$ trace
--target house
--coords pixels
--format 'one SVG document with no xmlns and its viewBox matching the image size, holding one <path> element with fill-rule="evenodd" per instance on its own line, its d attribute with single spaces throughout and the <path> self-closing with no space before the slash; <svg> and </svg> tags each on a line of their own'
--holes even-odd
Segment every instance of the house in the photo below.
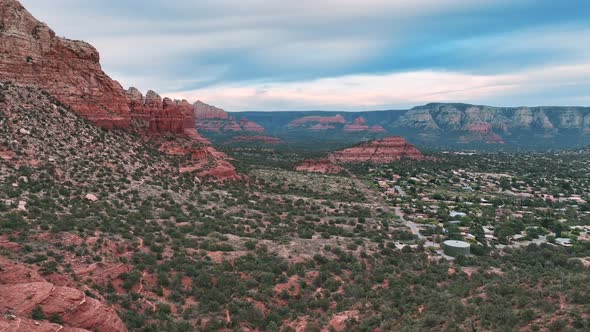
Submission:
<svg viewBox="0 0 590 332">
<path fill-rule="evenodd" d="M 461 218 L 466 216 L 466 213 L 454 211 L 451 211 L 449 214 L 449 216 L 455 218 L 455 217 L 459 217 Z"/>
</svg>

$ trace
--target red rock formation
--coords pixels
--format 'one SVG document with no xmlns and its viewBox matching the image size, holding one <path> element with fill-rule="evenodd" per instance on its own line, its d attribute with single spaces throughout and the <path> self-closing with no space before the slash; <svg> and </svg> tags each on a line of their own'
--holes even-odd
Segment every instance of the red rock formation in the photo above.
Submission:
<svg viewBox="0 0 590 332">
<path fill-rule="evenodd" d="M 160 151 L 166 154 L 174 156 L 187 156 L 191 159 L 179 168 L 180 173 L 195 173 L 201 177 L 210 177 L 217 181 L 223 182 L 241 180 L 245 178 L 242 175 L 238 174 L 234 166 L 229 162 L 230 158 L 222 152 L 217 150 L 211 146 L 203 146 L 196 148 L 188 144 L 181 145 L 178 141 L 164 142 L 160 147 Z"/>
<path fill-rule="evenodd" d="M 470 134 L 461 136 L 460 135 L 459 142 L 466 143 L 477 141 L 484 141 L 485 143 L 492 144 L 494 143 L 499 144 L 504 144 L 503 138 L 499 135 L 493 132 L 491 123 L 479 123 L 475 124 L 470 124 L 465 126 L 465 130 Z"/>
<path fill-rule="evenodd" d="M 380 125 L 374 125 L 369 129 L 369 133 L 383 133 L 387 132 L 385 128 Z"/>
<path fill-rule="evenodd" d="M 244 131 L 251 132 L 265 133 L 265 128 L 254 122 L 249 121 L 245 118 L 241 119 L 243 120 L 240 120 L 240 125 Z"/>
<path fill-rule="evenodd" d="M 282 144 L 283 142 L 281 139 L 274 137 L 258 135 L 254 135 L 256 136 L 237 136 L 233 137 L 230 143 L 247 142 L 260 142 L 266 144 Z"/>
<path fill-rule="evenodd" d="M 99 53 L 87 43 L 58 38 L 52 30 L 38 21 L 16 0 L 0 0 L 0 81 L 13 81 L 19 84 L 33 86 L 43 89 L 65 104 L 71 107 L 73 111 L 106 128 L 121 127 L 126 129 L 131 127 L 132 121 L 134 130 L 156 136 L 163 134 L 176 134 L 180 145 L 193 143 L 210 144 L 207 140 L 200 136 L 195 128 L 195 109 L 186 101 L 173 101 L 167 97 L 163 99 L 155 92 L 149 91 L 145 97 L 135 88 L 125 91 L 119 84 L 108 77 L 102 70 L 99 63 Z M 224 168 L 224 177 L 231 177 L 227 173 L 234 171 L 233 177 L 239 177 L 231 165 L 225 159 L 222 163 Z M 210 169 L 205 167 L 202 171 Z"/>
<path fill-rule="evenodd" d="M 348 132 L 361 132 L 369 130 L 369 126 L 366 123 L 365 119 L 361 117 L 360 117 L 356 119 L 355 120 L 352 124 L 348 124 L 344 127 L 343 131 Z"/>
<path fill-rule="evenodd" d="M 238 132 L 242 131 L 242 127 L 236 122 L 235 117 L 230 117 L 229 121 L 223 126 L 222 131 L 227 132 Z"/>
<path fill-rule="evenodd" d="M 195 111 L 195 117 L 197 120 L 201 120 L 208 119 L 206 120 L 215 119 L 228 120 L 229 118 L 228 114 L 224 110 L 207 104 L 200 101 L 198 101 L 193 104 Z"/>
<path fill-rule="evenodd" d="M 163 99 L 155 92 L 151 90 L 147 92 L 145 98 L 136 88 L 132 87 L 126 91 L 126 95 L 131 111 L 131 116 L 135 123 L 147 130 L 151 134 L 161 134 L 165 133 L 186 134 L 187 129 L 188 131 L 195 129 L 194 114 L 194 109 L 186 100 L 178 101 L 173 101 L 167 97 Z"/>
<path fill-rule="evenodd" d="M 326 158 L 322 160 L 306 160 L 301 164 L 297 165 L 295 168 L 296 171 L 300 171 L 317 173 L 328 174 L 338 174 L 345 170 L 341 166 L 336 165 Z"/>
<path fill-rule="evenodd" d="M 5 258 L 0 257 L 0 302 L 0 312 L 10 312 L 12 316 L 5 316 L 5 321 L 0 321 L 0 329 L 3 325 L 12 326 L 14 321 L 20 321 L 27 327 L 31 322 L 23 317 L 29 317 L 34 308 L 39 306 L 45 315 L 49 317 L 54 314 L 59 315 L 67 328 L 62 330 L 60 325 L 55 331 L 80 331 L 84 329 L 96 331 L 127 331 L 126 327 L 118 316 L 115 310 L 103 304 L 98 300 L 86 296 L 84 292 L 70 287 L 57 286 L 47 281 L 34 270 L 26 266 L 12 262 Z M 44 321 L 43 324 L 39 323 L 40 329 L 23 330 L 21 325 L 20 331 L 43 331 L 55 327 Z M 9 331 L 18 331 L 19 329 L 9 329 Z"/>
<path fill-rule="evenodd" d="M 235 116 L 229 117 L 227 113 L 222 109 L 211 106 L 200 101 L 193 104 L 195 110 L 196 128 L 203 131 L 220 133 L 223 132 L 254 132 L 261 133 L 265 132 L 265 128 L 256 123 L 249 121 L 245 118 L 237 122 Z"/>
<path fill-rule="evenodd" d="M 293 120 L 287 126 L 291 128 L 294 127 L 298 127 L 304 125 L 312 123 L 327 124 L 345 124 L 346 120 L 339 114 L 333 116 L 307 116 Z"/>
<path fill-rule="evenodd" d="M 312 126 L 308 128 L 308 130 L 315 131 L 322 131 L 326 130 L 335 129 L 336 127 L 332 125 L 320 123 L 317 124 Z"/>
<path fill-rule="evenodd" d="M 116 126 L 128 129 L 130 122 L 130 112 L 122 86 L 103 72 L 99 63 L 99 55 L 96 49 L 87 43 L 57 37 L 51 29 L 37 20 L 16 0 L 2 0 L 0 8 L 0 74 L 0 81 L 11 81 L 19 84 L 39 87 L 48 92 L 78 113 L 99 125 L 109 128 Z"/>
<path fill-rule="evenodd" d="M 0 316 L 0 331 L 13 332 L 61 332 L 91 332 L 86 329 L 67 327 L 45 321 L 37 321 L 30 319 L 22 317 L 17 316 L 12 314 L 7 314 Z"/>
<path fill-rule="evenodd" d="M 357 163 L 366 162 L 379 164 L 382 163 L 388 163 L 402 159 L 423 159 L 422 154 L 413 146 L 406 141 L 403 137 L 395 136 L 371 141 L 356 146 L 332 153 L 329 158 L 332 162 L 352 163 Z"/>
</svg>

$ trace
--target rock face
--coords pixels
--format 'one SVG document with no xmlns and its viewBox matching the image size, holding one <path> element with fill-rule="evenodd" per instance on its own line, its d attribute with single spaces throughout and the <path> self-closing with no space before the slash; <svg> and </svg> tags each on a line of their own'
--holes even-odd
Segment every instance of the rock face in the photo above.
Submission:
<svg viewBox="0 0 590 332">
<path fill-rule="evenodd" d="M 329 132 L 336 133 L 340 132 L 345 133 L 362 133 L 377 134 L 386 133 L 387 131 L 383 126 L 379 125 L 370 126 L 364 117 L 360 116 L 351 122 L 347 122 L 345 118 L 339 114 L 332 116 L 306 116 L 293 120 L 286 125 L 287 129 L 292 130 L 303 130 L 311 132 Z"/>
<path fill-rule="evenodd" d="M 57 37 L 53 31 L 37 20 L 17 0 L 0 0 L 0 81 L 11 81 L 17 84 L 39 88 L 47 92 L 78 114 L 103 127 L 110 129 L 116 127 L 133 130 L 152 136 L 159 136 L 165 134 L 175 134 L 179 140 L 190 142 L 179 142 L 178 145 L 189 145 L 194 142 L 205 145 L 211 144 L 195 130 L 195 108 L 185 100 L 177 101 L 160 97 L 155 91 L 149 91 L 145 97 L 135 87 L 125 91 L 121 86 L 102 71 L 97 50 L 87 43 Z M 223 165 L 224 174 L 234 167 L 224 159 Z M 207 156 L 207 164 L 216 167 L 211 156 Z M 234 174 L 228 178 L 238 177 L 234 170 Z"/>
<path fill-rule="evenodd" d="M 243 118 L 238 122 L 235 117 L 230 117 L 224 110 L 204 103 L 200 101 L 198 101 L 193 104 L 195 111 L 196 128 L 203 131 L 219 133 L 226 132 L 250 132 L 263 133 L 265 132 L 265 128 L 256 123 Z"/>
<path fill-rule="evenodd" d="M 165 133 L 183 134 L 193 138 L 201 143 L 208 144 L 209 142 L 198 134 L 195 129 L 195 122 L 194 117 L 195 111 L 193 106 L 187 100 L 177 101 L 173 101 L 168 98 L 163 98 L 155 92 L 150 89 L 144 97 L 140 91 L 132 87 L 125 92 L 131 112 L 131 116 L 134 124 L 152 135 L 167 134 Z"/>
<path fill-rule="evenodd" d="M 40 87 L 77 112 L 97 124 L 108 128 L 117 127 L 128 128 L 130 124 L 130 112 L 124 92 L 119 83 L 111 79 L 103 72 L 99 63 L 99 55 L 96 49 L 87 43 L 60 38 L 48 27 L 37 20 L 16 0 L 2 0 L 0 8 L 0 81 L 11 81 L 18 84 Z"/>
<path fill-rule="evenodd" d="M 525 135 L 531 137 L 535 135 L 539 137 L 553 137 L 563 134 L 572 134 L 583 135 L 590 132 L 590 108 L 578 107 L 500 107 L 480 106 L 464 104 L 439 104 L 435 103 L 413 108 L 405 113 L 392 126 L 402 129 L 412 129 L 434 137 L 457 134 L 460 142 L 471 142 L 476 141 L 488 143 L 504 143 L 506 138 Z"/>
<path fill-rule="evenodd" d="M 349 124 L 345 125 L 343 131 L 348 132 L 360 132 L 367 131 L 370 129 L 365 120 L 363 117 L 359 117 L 351 124 Z"/>
<path fill-rule="evenodd" d="M 422 154 L 413 146 L 406 141 L 403 137 L 395 136 L 382 139 L 370 141 L 357 146 L 331 153 L 329 159 L 334 162 L 347 163 L 373 163 L 377 164 L 388 163 L 403 159 L 414 159 L 418 160 L 423 159 Z"/>
<path fill-rule="evenodd" d="M 193 105 L 195 109 L 195 118 L 198 120 L 228 120 L 229 118 L 228 114 L 222 109 L 207 104 L 201 101 L 196 101 Z"/>
<path fill-rule="evenodd" d="M 369 128 L 369 133 L 384 133 L 388 131 L 382 126 L 380 125 L 374 125 Z"/>
<path fill-rule="evenodd" d="M 289 128 L 293 128 L 300 127 L 308 125 L 314 125 L 319 124 L 323 125 L 336 124 L 345 124 L 346 120 L 339 114 L 333 116 L 307 116 L 293 120 L 286 126 Z"/>
<path fill-rule="evenodd" d="M 331 160 L 325 159 L 320 160 L 306 160 L 302 163 L 296 166 L 294 170 L 299 171 L 316 173 L 329 174 L 340 174 L 345 169 L 335 164 L 330 161 Z"/>
<path fill-rule="evenodd" d="M 0 257 L 0 303 L 0 312 L 10 312 L 13 316 L 0 322 L 0 326 L 13 326 L 15 321 L 23 321 L 19 329 L 23 331 L 24 326 L 37 325 L 26 318 L 30 316 L 32 311 L 38 306 L 47 318 L 53 315 L 59 315 L 63 321 L 64 326 L 43 322 L 39 324 L 39 329 L 36 327 L 26 331 L 57 331 L 61 330 L 78 331 L 90 330 L 95 331 L 128 331 L 114 309 L 102 304 L 99 300 L 86 296 L 84 292 L 74 288 L 58 286 L 47 281 L 34 270 L 26 266 L 12 262 L 4 258 Z M 11 331 L 18 331 L 18 329 L 7 329 Z"/>
</svg>

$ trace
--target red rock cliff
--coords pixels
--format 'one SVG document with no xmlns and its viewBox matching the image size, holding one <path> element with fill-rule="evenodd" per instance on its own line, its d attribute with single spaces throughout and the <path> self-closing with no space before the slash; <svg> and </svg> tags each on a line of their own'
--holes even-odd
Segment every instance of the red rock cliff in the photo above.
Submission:
<svg viewBox="0 0 590 332">
<path fill-rule="evenodd" d="M 113 308 L 108 307 L 98 300 L 87 296 L 83 291 L 73 288 L 56 285 L 47 281 L 33 269 L 25 265 L 13 262 L 0 256 L 0 310 L 4 313 L 10 312 L 12 319 L 0 323 L 0 331 L 3 325 L 7 326 L 7 331 L 42 331 L 41 326 L 48 328 L 54 328 L 46 331 L 82 331 L 78 329 L 114 332 L 127 331 L 127 329 Z M 64 327 L 46 322 L 34 324 L 26 319 L 37 306 L 41 309 L 46 316 L 59 315 L 63 321 Z M 25 322 L 20 326 L 13 330 L 12 321 Z M 36 327 L 27 330 L 28 325 Z"/>
<path fill-rule="evenodd" d="M 231 117 L 224 110 L 207 104 L 197 100 L 193 105 L 195 112 L 196 126 L 199 130 L 203 131 L 220 133 L 223 132 L 252 132 L 261 133 L 265 132 L 265 128 L 254 122 L 242 119 L 238 122 L 235 117 Z"/>
<path fill-rule="evenodd" d="M 11 81 L 18 84 L 36 86 L 48 92 L 78 113 L 99 125 L 109 128 L 116 126 L 128 129 L 130 122 L 130 111 L 122 86 L 103 72 L 99 63 L 99 54 L 95 48 L 83 41 L 74 41 L 58 37 L 49 27 L 37 20 L 16 0 L 0 0 L 0 81 Z"/>
<path fill-rule="evenodd" d="M 412 145 L 407 142 L 403 137 L 395 136 L 367 142 L 355 147 L 348 148 L 340 151 L 334 152 L 330 155 L 330 160 L 335 162 L 352 163 L 359 163 L 363 162 L 376 163 L 388 163 L 402 159 L 423 159 L 422 154 Z"/>
<path fill-rule="evenodd" d="M 228 115 L 224 110 L 207 104 L 200 101 L 198 101 L 193 104 L 195 111 L 195 118 L 199 120 L 208 119 L 216 119 L 227 120 L 229 119 Z"/>
</svg>

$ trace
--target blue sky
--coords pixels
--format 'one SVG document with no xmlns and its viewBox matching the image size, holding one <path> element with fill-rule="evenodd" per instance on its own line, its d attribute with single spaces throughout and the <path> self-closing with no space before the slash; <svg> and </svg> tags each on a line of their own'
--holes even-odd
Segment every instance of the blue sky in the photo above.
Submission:
<svg viewBox="0 0 590 332">
<path fill-rule="evenodd" d="M 104 70 L 126 87 L 135 86 L 144 92 L 151 88 L 164 95 L 193 101 L 199 99 L 232 111 L 251 110 L 361 110 L 403 108 L 430 102 L 463 102 L 503 106 L 538 105 L 590 105 L 590 0 L 493 0 L 282 0 L 144 0 L 20 0 L 36 17 L 47 23 L 60 35 L 88 41 L 99 49 Z"/>
</svg>

